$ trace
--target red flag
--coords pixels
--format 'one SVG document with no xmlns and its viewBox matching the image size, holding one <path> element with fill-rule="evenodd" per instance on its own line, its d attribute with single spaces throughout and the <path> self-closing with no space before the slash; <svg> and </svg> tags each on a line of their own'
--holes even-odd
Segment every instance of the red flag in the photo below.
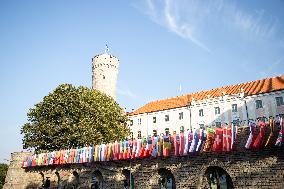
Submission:
<svg viewBox="0 0 284 189">
<path fill-rule="evenodd" d="M 263 145 L 264 138 L 265 134 L 265 123 L 261 121 L 260 123 L 259 121 L 259 126 L 260 130 L 258 135 L 252 146 L 252 149 L 260 149 Z"/>
<path fill-rule="evenodd" d="M 181 156 L 185 155 L 184 154 L 185 141 L 184 132 L 181 132 L 180 135 L 180 140 L 179 151 L 179 155 Z"/>
<path fill-rule="evenodd" d="M 269 122 L 270 129 L 270 133 L 269 137 L 266 142 L 265 147 L 271 146 L 273 141 L 272 142 L 273 138 L 273 137 L 275 129 L 275 121 L 272 119 L 270 119 Z"/>
<path fill-rule="evenodd" d="M 223 140 L 223 129 L 217 128 L 215 128 L 215 140 L 214 142 L 212 151 L 218 152 L 222 152 L 223 146 L 223 142 L 222 144 Z"/>
<path fill-rule="evenodd" d="M 231 128 L 226 128 L 226 126 L 223 130 L 223 151 L 231 151 L 231 144 L 232 140 L 231 136 L 232 136 Z"/>
</svg>

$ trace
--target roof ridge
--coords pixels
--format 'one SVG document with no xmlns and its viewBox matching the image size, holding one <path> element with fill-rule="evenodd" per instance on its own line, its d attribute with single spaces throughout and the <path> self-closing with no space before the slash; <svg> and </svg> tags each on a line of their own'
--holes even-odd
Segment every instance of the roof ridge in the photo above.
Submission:
<svg viewBox="0 0 284 189">
<path fill-rule="evenodd" d="M 272 91 L 284 89 L 284 82 L 279 82 L 281 81 L 276 80 L 276 78 L 282 78 L 282 76 L 284 81 L 284 74 L 282 74 L 282 75 L 274 77 L 270 77 L 268 78 L 245 82 L 236 84 L 228 85 L 210 89 L 198 91 L 196 92 L 184 94 L 173 97 L 169 97 L 164 99 L 157 99 L 159 100 L 149 102 L 143 106 L 134 111 L 129 114 L 132 115 L 136 115 L 141 113 L 145 113 L 154 112 L 167 109 L 171 109 L 181 107 L 183 107 L 191 103 L 193 97 L 196 100 L 203 100 L 206 96 L 210 95 L 211 98 L 220 97 L 218 96 L 224 95 L 220 93 L 226 92 L 226 94 L 236 94 L 240 92 L 240 87 L 244 89 L 244 92 L 248 93 L 250 95 L 258 94 L 263 93 L 272 92 Z M 267 80 L 271 80 L 271 83 L 275 83 L 275 87 L 270 87 L 272 88 L 265 89 L 262 87 L 257 87 L 256 83 L 266 82 Z M 175 102 L 171 101 L 173 100 L 178 100 Z M 154 107 L 148 107 L 146 106 L 151 106 L 150 105 Z M 264 91 L 261 90 L 264 89 Z"/>
</svg>

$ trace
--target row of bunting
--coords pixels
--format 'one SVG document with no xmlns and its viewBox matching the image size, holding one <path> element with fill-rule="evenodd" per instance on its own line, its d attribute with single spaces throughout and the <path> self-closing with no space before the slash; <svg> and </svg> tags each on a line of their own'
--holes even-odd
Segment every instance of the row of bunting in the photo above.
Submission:
<svg viewBox="0 0 284 189">
<path fill-rule="evenodd" d="M 231 126 L 229 127 L 217 128 L 197 129 L 192 133 L 188 131 L 184 133 L 170 135 L 168 132 L 162 136 L 156 136 L 134 140 L 125 140 L 123 141 L 80 148 L 56 151 L 45 153 L 35 154 L 26 158 L 22 163 L 22 167 L 28 167 L 52 165 L 82 163 L 89 163 L 99 161 L 124 160 L 138 158 L 180 156 L 185 156 L 203 152 L 207 152 L 211 151 L 216 152 L 221 152 L 223 151 L 228 152 L 234 149 L 234 144 L 236 140 L 238 127 L 236 126 Z M 268 125 L 261 121 L 257 123 L 250 123 L 250 134 L 246 143 L 245 148 L 250 149 L 259 149 L 265 146 L 272 145 L 275 131 L 275 121 L 271 119 Z M 279 123 L 280 127 L 275 145 L 280 146 L 282 145 L 284 130 L 284 119 L 280 118 Z M 265 132 L 267 125 L 270 127 L 270 133 L 267 141 L 264 141 L 266 133 Z"/>
</svg>

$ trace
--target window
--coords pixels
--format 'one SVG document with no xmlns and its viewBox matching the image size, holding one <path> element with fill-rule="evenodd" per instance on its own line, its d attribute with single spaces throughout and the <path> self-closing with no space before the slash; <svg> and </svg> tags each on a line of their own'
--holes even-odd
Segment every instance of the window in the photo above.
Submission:
<svg viewBox="0 0 284 189">
<path fill-rule="evenodd" d="M 199 116 L 202 117 L 204 116 L 203 111 L 203 109 L 200 109 L 199 112 Z"/>
<path fill-rule="evenodd" d="M 133 120 L 130 120 L 130 126 L 133 126 Z"/>
<path fill-rule="evenodd" d="M 203 124 L 199 124 L 200 129 L 205 129 L 205 125 Z"/>
<path fill-rule="evenodd" d="M 153 123 L 156 123 L 156 117 L 153 117 Z"/>
<path fill-rule="evenodd" d="M 232 112 L 237 112 L 238 111 L 237 108 L 237 104 L 232 104 Z"/>
<path fill-rule="evenodd" d="M 215 122 L 216 126 L 216 127 L 221 128 L 221 122 Z"/>
<path fill-rule="evenodd" d="M 105 76 L 103 74 L 103 79 L 105 79 Z"/>
<path fill-rule="evenodd" d="M 182 120 L 183 118 L 183 112 L 180 112 L 179 115 L 179 120 Z"/>
<path fill-rule="evenodd" d="M 166 122 L 169 121 L 169 115 L 165 115 L 165 120 Z"/>
<path fill-rule="evenodd" d="M 263 108 L 262 103 L 262 102 L 263 101 L 259 100 L 254 101 L 256 102 L 256 109 Z"/>
<path fill-rule="evenodd" d="M 181 126 L 180 129 L 181 132 L 184 132 L 184 126 Z"/>
<path fill-rule="evenodd" d="M 238 118 L 237 120 L 233 120 L 233 125 L 236 126 L 240 126 L 240 122 Z"/>
<path fill-rule="evenodd" d="M 138 131 L 138 138 L 141 139 L 141 131 Z"/>
<path fill-rule="evenodd" d="M 281 106 L 284 105 L 283 97 L 277 97 L 275 98 L 276 100 L 276 104 L 277 106 Z"/>
<path fill-rule="evenodd" d="M 138 118 L 138 125 L 141 125 L 141 118 Z"/>
<path fill-rule="evenodd" d="M 220 108 L 219 107 L 215 107 L 215 115 L 221 114 L 220 113 Z"/>
</svg>

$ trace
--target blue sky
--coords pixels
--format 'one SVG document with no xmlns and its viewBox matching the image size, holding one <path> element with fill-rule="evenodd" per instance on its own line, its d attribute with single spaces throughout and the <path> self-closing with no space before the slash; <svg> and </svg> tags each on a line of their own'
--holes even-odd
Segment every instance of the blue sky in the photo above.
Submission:
<svg viewBox="0 0 284 189">
<path fill-rule="evenodd" d="M 4 162 L 9 159 L 11 151 L 22 151 L 20 128 L 27 120 L 26 112 L 36 103 L 60 84 L 67 83 L 91 87 L 91 58 L 95 55 L 103 52 L 106 40 L 110 48 L 110 51 L 120 59 L 120 65 L 117 94 L 117 102 L 128 110 L 135 109 L 152 100 L 161 99 L 212 88 L 280 75 L 284 73 L 284 1 L 228 1 L 216 0 L 212 1 L 178 0 L 112 1 L 108 0 L 100 1 L 51 0 L 47 1 L 25 0 L 0 0 L 0 75 L 1 88 L 0 109 L 0 162 Z"/>
</svg>

